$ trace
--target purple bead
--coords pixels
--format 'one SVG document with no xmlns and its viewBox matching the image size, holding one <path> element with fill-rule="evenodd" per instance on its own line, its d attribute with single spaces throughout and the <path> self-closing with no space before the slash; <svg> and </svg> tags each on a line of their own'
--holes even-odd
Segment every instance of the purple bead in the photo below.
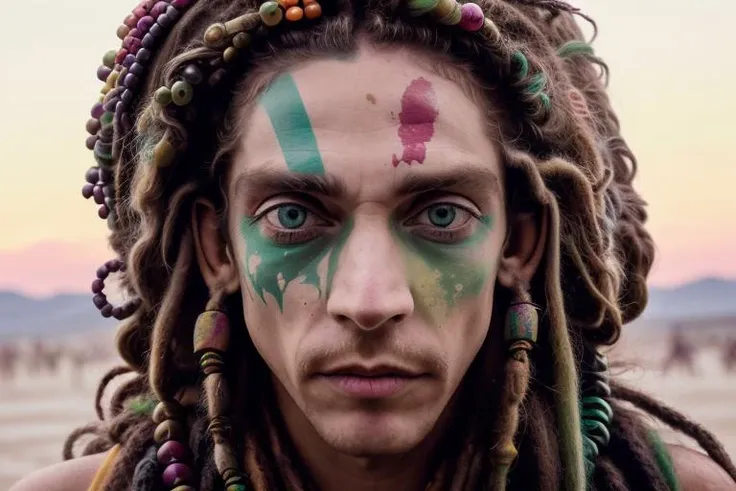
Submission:
<svg viewBox="0 0 736 491">
<path fill-rule="evenodd" d="M 485 16 L 481 7 L 474 3 L 464 3 L 461 8 L 461 20 L 458 26 L 467 31 L 477 31 L 483 27 L 485 20 Z"/>
<path fill-rule="evenodd" d="M 145 68 L 142 64 L 135 62 L 129 67 L 129 73 L 131 73 L 135 75 L 140 77 L 141 76 L 145 73 Z"/>
<path fill-rule="evenodd" d="M 96 204 L 100 205 L 104 204 L 104 194 L 103 189 L 100 185 L 95 185 L 93 190 L 93 194 L 94 200 Z"/>
<path fill-rule="evenodd" d="M 134 89 L 138 86 L 139 80 L 137 76 L 131 73 L 130 73 L 125 76 L 125 78 L 123 82 L 124 86 L 128 89 Z"/>
<path fill-rule="evenodd" d="M 138 29 L 137 28 L 133 28 L 129 33 L 128 35 L 133 37 L 136 38 L 140 39 L 142 38 L 144 33 L 140 33 L 142 32 Z"/>
<path fill-rule="evenodd" d="M 150 28 L 149 32 L 152 36 L 156 38 L 160 38 L 165 32 L 165 30 L 160 24 L 156 23 Z"/>
<path fill-rule="evenodd" d="M 141 43 L 142 47 L 150 50 L 151 49 L 155 46 L 156 38 L 149 33 L 144 36 L 142 41 Z M 162 18 L 164 17 L 163 15 Z"/>
<path fill-rule="evenodd" d="M 117 306 L 115 307 L 114 307 L 111 314 L 114 319 L 118 320 L 122 320 L 125 318 L 123 314 L 124 312 L 123 308 L 118 306 Z"/>
<path fill-rule="evenodd" d="M 97 278 L 104 280 L 109 276 L 109 271 L 108 269 L 104 264 L 97 269 L 96 274 Z"/>
<path fill-rule="evenodd" d="M 168 3 L 164 1 L 160 1 L 155 4 L 153 8 L 151 9 L 150 14 L 152 17 L 156 18 L 163 14 L 166 10 L 168 6 Z"/>
<path fill-rule="evenodd" d="M 173 440 L 169 440 L 160 447 L 157 453 L 157 459 L 160 464 L 165 466 L 174 463 L 188 461 L 189 453 L 187 447 L 178 441 Z"/>
<path fill-rule="evenodd" d="M 93 302 L 95 306 L 99 309 L 101 309 L 106 305 L 108 304 L 107 299 L 105 295 L 101 293 L 97 293 L 93 298 Z M 103 286 L 104 288 L 104 283 Z"/>
<path fill-rule="evenodd" d="M 88 137 L 87 138 L 85 142 L 86 147 L 90 150 L 93 150 L 98 138 L 97 137 L 96 135 L 92 135 Z"/>
<path fill-rule="evenodd" d="M 121 100 L 126 106 L 130 106 L 132 103 L 134 99 L 134 93 L 130 90 L 126 89 L 122 94 L 121 96 Z"/>
<path fill-rule="evenodd" d="M 176 8 L 186 8 L 191 5 L 192 1 L 193 0 L 173 0 L 170 5 Z"/>
<path fill-rule="evenodd" d="M 101 103 L 96 103 L 92 108 L 90 113 L 93 118 L 100 119 L 104 113 L 104 108 L 103 108 Z"/>
<path fill-rule="evenodd" d="M 172 25 L 174 21 L 167 15 L 169 14 L 163 14 L 158 17 L 157 22 L 160 25 L 164 28 L 168 28 Z"/>
<path fill-rule="evenodd" d="M 136 62 L 136 56 L 132 54 L 128 54 L 125 58 L 123 64 L 124 67 L 129 68 Z"/>
<path fill-rule="evenodd" d="M 150 50 L 144 47 L 143 46 L 136 54 L 136 61 L 143 64 L 147 63 L 151 58 L 152 54 Z"/>
<path fill-rule="evenodd" d="M 88 183 L 83 186 L 82 190 L 82 194 L 85 199 L 90 199 L 93 195 L 94 185 L 89 183 Z"/>
<path fill-rule="evenodd" d="M 140 31 L 141 35 L 147 33 L 151 27 L 155 22 L 155 19 L 149 15 L 146 15 L 139 20 L 136 27 Z"/>
<path fill-rule="evenodd" d="M 183 79 L 192 85 L 196 85 L 202 82 L 203 76 L 201 71 L 196 65 L 190 64 L 184 70 L 182 74 Z"/>
<path fill-rule="evenodd" d="M 114 135 L 114 129 L 112 125 L 108 124 L 104 126 L 103 126 L 98 135 L 103 142 L 109 143 L 112 139 Z"/>
<path fill-rule="evenodd" d="M 113 306 L 108 303 L 108 304 L 103 307 L 100 311 L 102 316 L 106 318 L 107 318 L 111 317 L 113 309 Z M 102 214 L 101 212 L 100 215 Z"/>
<path fill-rule="evenodd" d="M 100 278 L 96 278 L 92 283 L 92 284 L 91 288 L 93 293 L 97 294 L 101 294 L 103 292 L 104 288 L 104 281 L 99 279 Z"/>
<path fill-rule="evenodd" d="M 103 204 L 98 209 L 98 215 L 102 220 L 106 219 L 109 215 L 110 211 L 108 207 Z"/>
<path fill-rule="evenodd" d="M 172 463 L 165 468 L 162 475 L 163 481 L 166 486 L 170 488 L 188 482 L 192 476 L 192 472 L 190 468 L 184 464 L 180 463 Z"/>
<path fill-rule="evenodd" d="M 109 67 L 102 65 L 98 68 L 97 73 L 97 77 L 100 81 L 105 82 L 109 76 L 112 71 Z"/>
<path fill-rule="evenodd" d="M 112 98 L 104 104 L 103 108 L 108 112 L 114 112 L 116 108 L 117 103 L 119 102 L 119 98 Z"/>
<path fill-rule="evenodd" d="M 85 175 L 85 179 L 87 183 L 94 184 L 98 182 L 99 178 L 99 169 L 96 167 L 90 167 L 87 171 Z"/>
<path fill-rule="evenodd" d="M 173 22 L 174 22 L 179 19 L 180 15 L 180 11 L 175 7 L 174 6 L 170 6 L 168 7 L 165 15 Z"/>
<path fill-rule="evenodd" d="M 111 259 L 111 260 L 106 261 L 105 266 L 111 273 L 120 271 L 122 264 L 122 262 L 118 259 Z"/>
<path fill-rule="evenodd" d="M 112 171 L 108 169 L 104 168 L 100 168 L 100 181 L 102 181 L 104 186 L 104 183 L 111 182 L 113 179 L 114 175 Z"/>
<path fill-rule="evenodd" d="M 130 47 L 129 52 L 133 54 L 136 54 L 138 50 L 142 47 L 142 41 L 138 38 L 133 38 L 130 42 Z"/>
</svg>

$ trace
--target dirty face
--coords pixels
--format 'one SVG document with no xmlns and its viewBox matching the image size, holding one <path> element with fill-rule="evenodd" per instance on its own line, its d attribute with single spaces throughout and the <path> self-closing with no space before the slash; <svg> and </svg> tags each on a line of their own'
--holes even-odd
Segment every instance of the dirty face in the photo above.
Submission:
<svg viewBox="0 0 736 491">
<path fill-rule="evenodd" d="M 362 47 L 356 58 L 311 61 L 276 78 L 242 119 L 243 136 L 229 180 L 229 227 L 239 268 L 246 323 L 253 342 L 272 371 L 281 408 L 310 427 L 325 442 L 340 451 L 356 455 L 397 453 L 413 448 L 429 434 L 458 387 L 488 332 L 505 226 L 499 154 L 496 144 L 488 137 L 483 112 L 458 86 L 416 63 L 416 55 L 402 51 L 378 51 Z"/>
</svg>

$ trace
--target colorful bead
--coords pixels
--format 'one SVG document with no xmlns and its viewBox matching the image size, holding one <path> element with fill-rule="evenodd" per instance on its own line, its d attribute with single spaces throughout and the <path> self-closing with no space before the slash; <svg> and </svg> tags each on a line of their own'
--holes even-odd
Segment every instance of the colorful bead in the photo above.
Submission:
<svg viewBox="0 0 736 491">
<path fill-rule="evenodd" d="M 293 22 L 301 20 L 304 16 L 304 12 L 300 6 L 294 6 L 289 8 L 286 12 L 286 19 Z"/>
<path fill-rule="evenodd" d="M 163 1 L 158 1 L 150 11 L 150 15 L 154 18 L 156 18 L 165 13 L 169 5 L 167 2 Z"/>
<path fill-rule="evenodd" d="M 127 68 L 130 68 L 135 62 L 136 64 L 136 56 L 131 53 L 129 53 L 125 58 L 123 62 L 123 66 Z"/>
<path fill-rule="evenodd" d="M 192 64 L 186 67 L 182 73 L 182 78 L 187 82 L 192 85 L 196 85 L 200 83 L 203 79 L 203 75 L 200 69 L 196 65 Z"/>
<path fill-rule="evenodd" d="M 86 182 L 92 184 L 96 184 L 99 180 L 100 175 L 99 168 L 95 167 L 90 167 L 85 174 L 85 178 Z"/>
<path fill-rule="evenodd" d="M 505 326 L 505 337 L 506 341 L 511 342 L 518 340 L 527 340 L 533 343 L 537 341 L 538 321 L 538 313 L 536 307 L 529 303 L 517 303 L 510 306 L 507 311 Z"/>
<path fill-rule="evenodd" d="M 412 15 L 417 16 L 423 15 L 428 13 L 434 10 L 437 6 L 440 0 L 409 0 L 409 8 Z"/>
<path fill-rule="evenodd" d="M 237 483 L 239 484 L 234 484 L 227 486 L 226 491 L 247 491 L 247 489 L 245 485 L 241 483 Z"/>
<path fill-rule="evenodd" d="M 105 66 L 111 69 L 114 68 L 115 61 L 117 53 L 115 50 L 109 50 L 111 51 L 106 52 L 104 56 L 102 61 L 104 66 Z"/>
<path fill-rule="evenodd" d="M 169 19 L 172 23 L 179 19 L 179 18 L 181 14 L 179 10 L 175 7 L 173 6 L 169 6 L 165 14 Z"/>
<path fill-rule="evenodd" d="M 278 25 L 281 21 L 283 17 L 283 13 L 277 2 L 273 1 L 268 1 L 263 3 L 259 9 L 259 13 L 263 22 L 267 26 L 272 27 Z"/>
<path fill-rule="evenodd" d="M 162 401 L 157 404 L 153 411 L 152 418 L 155 423 L 159 424 L 168 419 L 171 419 L 177 416 L 180 412 L 170 403 L 164 402 Z"/>
<path fill-rule="evenodd" d="M 97 140 L 97 136 L 93 135 L 87 138 L 85 142 L 85 147 L 92 151 Z"/>
<path fill-rule="evenodd" d="M 123 23 L 123 24 L 132 29 L 136 26 L 138 19 L 135 15 L 131 13 L 127 16 L 126 17 Z"/>
<path fill-rule="evenodd" d="M 123 39 L 129 34 L 131 28 L 124 24 L 120 26 L 119 26 L 116 33 L 118 38 L 122 40 Z"/>
<path fill-rule="evenodd" d="M 234 36 L 232 40 L 233 46 L 238 49 L 244 49 L 251 43 L 251 37 L 248 33 L 242 32 Z"/>
<path fill-rule="evenodd" d="M 172 95 L 171 91 L 168 87 L 162 86 L 154 92 L 154 99 L 158 104 L 162 106 L 166 106 L 172 102 Z"/>
<path fill-rule="evenodd" d="M 118 64 L 122 64 L 125 58 L 129 53 L 127 49 L 122 49 L 116 53 L 114 60 L 114 63 Z"/>
<path fill-rule="evenodd" d="M 178 441 L 173 440 L 169 440 L 160 447 L 157 453 L 158 462 L 162 465 L 168 465 L 173 463 L 186 461 L 189 457 L 189 451 L 187 447 Z"/>
<path fill-rule="evenodd" d="M 213 351 L 226 352 L 229 342 L 229 319 L 225 313 L 217 310 L 209 310 L 200 314 L 196 321 L 194 331 L 194 352 Z"/>
<path fill-rule="evenodd" d="M 308 19 L 312 20 L 318 18 L 322 15 L 322 9 L 320 4 L 316 2 L 312 2 L 307 4 L 304 9 L 305 15 Z"/>
<path fill-rule="evenodd" d="M 176 8 L 186 8 L 191 5 L 192 1 L 193 0 L 172 0 L 171 5 Z"/>
<path fill-rule="evenodd" d="M 162 37 L 165 33 L 165 29 L 159 24 L 155 23 L 150 28 L 148 33 L 152 35 L 153 37 L 158 38 Z"/>
<path fill-rule="evenodd" d="M 223 53 L 223 59 L 226 63 L 230 63 L 231 62 L 237 57 L 238 53 L 238 49 L 233 46 L 229 46 L 231 47 L 226 48 L 224 52 Z"/>
<path fill-rule="evenodd" d="M 151 58 L 152 54 L 150 50 L 145 48 L 146 47 L 141 47 L 135 55 L 136 61 L 140 63 L 147 63 Z"/>
<path fill-rule="evenodd" d="M 171 487 L 186 483 L 191 479 L 193 474 L 191 470 L 187 465 L 180 463 L 173 463 L 166 467 L 162 474 L 162 478 L 164 483 L 167 487 Z"/>
<path fill-rule="evenodd" d="M 97 119 L 92 118 L 87 121 L 86 128 L 87 132 L 91 134 L 91 135 L 95 135 L 101 128 L 101 124 L 98 119 Z"/>
<path fill-rule="evenodd" d="M 214 48 L 220 46 L 224 40 L 226 35 L 226 27 L 222 24 L 214 24 L 209 27 L 206 31 L 204 37 L 204 43 L 206 47 Z"/>
<path fill-rule="evenodd" d="M 154 433 L 154 438 L 157 443 L 162 443 L 171 440 L 181 440 L 184 436 L 184 432 L 180 423 L 174 420 L 169 419 L 169 420 L 164 421 L 157 426 Z"/>
<path fill-rule="evenodd" d="M 158 167 L 166 167 L 172 164 L 176 155 L 176 150 L 168 138 L 164 137 L 155 145 L 153 152 L 153 163 Z"/>
<path fill-rule="evenodd" d="M 290 7 L 297 6 L 299 2 L 299 0 L 279 0 L 279 4 L 285 9 L 287 9 Z"/>
<path fill-rule="evenodd" d="M 114 115 L 112 112 L 103 112 L 102 116 L 100 118 L 100 122 L 104 125 L 102 126 L 112 124 Z"/>
<path fill-rule="evenodd" d="M 171 89 L 172 99 L 173 103 L 179 106 L 184 106 L 190 103 L 194 95 L 192 86 L 185 81 L 181 80 L 174 83 Z"/>
<path fill-rule="evenodd" d="M 97 77 L 100 81 L 105 82 L 112 71 L 112 69 L 104 65 L 102 65 L 98 68 L 97 73 Z"/>
<path fill-rule="evenodd" d="M 461 10 L 461 19 L 459 25 L 461 28 L 467 31 L 478 31 L 483 27 L 485 20 L 485 15 L 481 7 L 474 3 L 467 3 L 462 5 Z"/>
<path fill-rule="evenodd" d="M 440 0 L 436 8 L 432 13 L 438 17 L 438 21 L 443 24 L 453 26 L 458 24 L 461 20 L 462 14 L 461 4 L 454 0 Z"/>
</svg>

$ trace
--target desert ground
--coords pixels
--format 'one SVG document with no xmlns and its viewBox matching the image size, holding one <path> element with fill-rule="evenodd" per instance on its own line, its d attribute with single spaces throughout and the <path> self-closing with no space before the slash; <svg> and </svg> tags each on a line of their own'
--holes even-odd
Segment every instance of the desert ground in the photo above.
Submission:
<svg viewBox="0 0 736 491">
<path fill-rule="evenodd" d="M 34 470 L 61 460 L 62 446 L 66 436 L 75 428 L 95 419 L 93 400 L 98 380 L 107 369 L 117 364 L 113 355 L 75 367 L 69 359 L 62 357 L 56 370 L 34 373 L 22 365 L 12 380 L 3 380 L 0 376 L 0 490 L 6 490 L 20 477 Z M 699 422 L 718 436 L 732 456 L 736 456 L 736 371 L 727 375 L 720 362 L 719 342 L 712 342 L 700 347 L 695 356 L 695 375 L 681 366 L 664 375 L 660 369 L 662 361 L 667 355 L 669 338 L 657 333 L 642 334 L 626 333 L 617 347 L 608 355 L 612 360 L 623 361 L 630 365 L 623 373 L 617 368 L 616 377 L 651 394 L 678 409 Z M 662 428 L 662 435 L 667 441 L 693 445 L 687 438 Z M 89 343 L 89 337 L 64 340 L 66 346 L 79 345 L 82 339 Z M 97 342 L 111 344 L 113 339 L 98 336 Z"/>
</svg>

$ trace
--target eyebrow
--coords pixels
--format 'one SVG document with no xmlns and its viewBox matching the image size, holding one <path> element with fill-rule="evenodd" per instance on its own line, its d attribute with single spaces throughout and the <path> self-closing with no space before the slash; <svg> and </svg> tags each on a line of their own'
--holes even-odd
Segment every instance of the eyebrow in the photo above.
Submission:
<svg viewBox="0 0 736 491">
<path fill-rule="evenodd" d="M 347 183 L 341 178 L 332 174 L 306 174 L 274 169 L 261 169 L 246 171 L 235 179 L 235 192 L 240 196 L 247 196 L 252 194 L 283 193 L 306 193 L 322 195 L 338 200 L 345 199 L 349 195 Z M 500 194 L 501 188 L 497 174 L 490 168 L 474 165 L 469 167 L 432 173 L 415 172 L 394 181 L 391 187 L 398 196 L 426 193 L 439 190 L 456 189 L 479 192 L 490 191 L 495 194 Z"/>
</svg>

